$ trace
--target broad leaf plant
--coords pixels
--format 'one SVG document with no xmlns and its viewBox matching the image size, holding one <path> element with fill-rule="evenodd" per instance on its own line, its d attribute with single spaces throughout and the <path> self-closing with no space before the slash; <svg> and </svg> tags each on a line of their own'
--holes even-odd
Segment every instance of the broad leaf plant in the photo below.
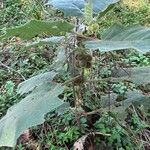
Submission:
<svg viewBox="0 0 150 150">
<path fill-rule="evenodd" d="M 5 34 L 0 36 L 0 40 L 6 39 L 14 36 L 19 38 L 27 44 L 21 45 L 25 48 L 31 48 L 37 46 L 47 45 L 51 46 L 56 45 L 58 48 L 58 54 L 57 61 L 53 62 L 54 67 L 51 71 L 40 74 L 29 79 L 19 84 L 18 89 L 18 94 L 22 95 L 25 97 L 17 104 L 8 109 L 7 113 L 0 121 L 0 146 L 14 147 L 18 138 L 24 131 L 33 126 L 44 123 L 44 115 L 57 109 L 58 108 L 63 107 L 64 102 L 58 97 L 64 91 L 65 87 L 71 84 L 75 87 L 76 91 L 75 100 L 75 107 L 80 107 L 83 103 L 77 89 L 86 82 L 85 68 L 91 68 L 92 56 L 88 53 L 98 49 L 102 53 L 112 53 L 112 51 L 121 50 L 134 49 L 141 53 L 145 53 L 150 51 L 150 28 L 137 25 L 135 26 L 124 27 L 121 25 L 115 24 L 102 34 L 100 39 L 95 36 L 91 37 L 84 33 L 90 32 L 94 29 L 98 30 L 98 24 L 94 21 L 99 17 L 103 17 L 106 12 L 110 10 L 111 6 L 115 5 L 119 0 L 67 0 L 49 0 L 47 4 L 49 6 L 59 10 L 64 14 L 64 19 L 61 18 L 50 22 L 46 21 L 32 20 L 22 26 L 6 29 Z M 142 104 L 148 108 L 150 101 L 149 97 L 144 96 L 141 91 L 128 91 L 126 100 L 124 102 L 124 106 L 115 107 L 115 96 L 110 96 L 106 95 L 101 98 L 102 106 L 103 107 L 102 111 L 114 111 L 120 113 L 132 104 L 138 105 Z M 113 70 L 112 80 L 116 80 L 120 81 L 127 80 L 139 85 L 146 83 L 150 83 L 150 67 L 135 67 L 130 69 L 130 77 L 124 70 Z M 68 71 L 72 72 L 72 69 L 77 68 L 78 74 L 72 74 L 69 81 L 68 80 L 63 83 L 59 83 L 53 79 L 57 76 L 66 62 L 70 62 Z M 67 58 L 64 52 L 67 48 L 71 51 Z M 75 64 L 78 60 L 78 66 L 70 63 L 72 58 Z M 37 35 L 41 37 L 38 41 L 34 40 Z M 85 64 L 79 62 L 83 59 L 85 59 Z M 50 38 L 41 38 L 45 36 Z M 77 85 L 79 81 L 81 85 Z"/>
</svg>

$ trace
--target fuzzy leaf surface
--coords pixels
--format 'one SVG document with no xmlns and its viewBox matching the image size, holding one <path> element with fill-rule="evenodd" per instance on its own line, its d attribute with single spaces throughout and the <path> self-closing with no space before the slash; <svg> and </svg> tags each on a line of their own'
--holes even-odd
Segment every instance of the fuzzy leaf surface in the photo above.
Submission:
<svg viewBox="0 0 150 150">
<path fill-rule="evenodd" d="M 59 84 L 51 83 L 45 83 L 33 90 L 34 91 L 17 104 L 8 109 L 7 113 L 0 121 L 0 146 L 6 146 L 11 147 L 15 146 L 17 138 L 26 130 L 31 127 L 40 124 L 44 122 L 44 115 L 56 109 L 62 105 L 64 103 L 57 96 L 63 92 L 63 86 L 62 88 Z"/>
<path fill-rule="evenodd" d="M 46 45 L 53 46 L 53 45 L 61 43 L 64 39 L 64 36 L 53 36 L 53 37 L 42 39 L 39 40 L 31 43 L 26 44 L 25 47 L 25 48 L 29 48 L 33 47 Z"/>
<path fill-rule="evenodd" d="M 42 73 L 38 75 L 34 76 L 23 82 L 18 85 L 18 90 L 17 92 L 22 95 L 22 94 L 27 93 L 31 91 L 38 86 L 42 85 L 43 84 L 48 82 L 50 83 L 53 79 L 57 73 L 53 71 L 50 72 Z"/>
<path fill-rule="evenodd" d="M 128 91 L 125 95 L 125 99 L 123 101 L 119 102 L 116 101 L 117 97 L 117 95 L 116 94 L 112 94 L 109 96 L 110 95 L 104 96 L 101 98 L 102 106 L 105 109 L 103 110 L 110 111 L 120 113 L 124 112 L 126 108 L 128 108 L 131 104 L 132 106 L 132 104 L 136 106 L 141 105 L 142 105 L 146 108 L 144 109 L 149 109 L 150 105 L 150 97 L 146 97 L 141 91 L 136 90 L 132 91 Z M 116 104 L 119 104 L 119 106 L 116 106 Z"/>
<path fill-rule="evenodd" d="M 2 35 L 0 38 L 0 39 L 5 38 L 11 37 L 14 36 L 18 37 L 24 40 L 29 40 L 40 34 L 52 35 L 53 36 L 65 35 L 67 31 L 68 32 L 71 31 L 73 29 L 73 25 L 70 24 L 66 22 L 62 21 L 49 22 L 36 20 L 32 20 L 27 23 L 21 26 L 16 27 L 12 28 L 6 29 L 6 34 Z"/>
<path fill-rule="evenodd" d="M 125 80 L 130 81 L 136 84 L 137 85 L 146 84 L 150 83 L 150 66 L 146 66 L 144 67 L 140 67 L 128 68 L 120 69 L 122 68 L 115 70 L 117 69 L 112 70 L 112 77 L 115 77 L 116 79 L 116 81 L 120 81 Z"/>
<path fill-rule="evenodd" d="M 140 52 L 146 53 L 146 52 L 150 51 L 150 28 L 146 27 L 138 26 L 128 27 L 124 27 L 119 25 L 115 25 L 109 29 L 103 34 L 102 39 L 103 40 L 98 40 L 86 41 L 85 44 L 86 48 L 91 49 L 98 49 L 103 52 L 113 51 L 115 50 L 130 49 L 134 49 Z"/>
<path fill-rule="evenodd" d="M 56 8 L 60 10 L 64 13 L 65 16 L 71 16 L 82 17 L 84 14 L 84 6 L 85 0 L 49 0 L 48 3 L 50 5 L 51 5 Z M 120 0 L 92 0 L 93 10 L 94 13 L 102 12 L 111 4 L 113 4 L 119 1 Z"/>
</svg>

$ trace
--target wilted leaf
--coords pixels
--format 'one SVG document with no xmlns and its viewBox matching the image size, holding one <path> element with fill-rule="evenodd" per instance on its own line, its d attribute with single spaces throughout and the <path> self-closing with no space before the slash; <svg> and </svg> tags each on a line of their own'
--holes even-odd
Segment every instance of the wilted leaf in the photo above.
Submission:
<svg viewBox="0 0 150 150">
<path fill-rule="evenodd" d="M 67 31 L 68 32 L 71 31 L 73 28 L 74 27 L 70 24 L 66 22 L 62 21 L 49 22 L 36 20 L 31 20 L 31 21 L 21 26 L 16 27 L 12 28 L 6 29 L 6 34 L 4 34 L 4 35 L 0 37 L 0 39 L 5 38 L 11 37 L 12 36 L 16 36 L 21 38 L 22 39 L 27 40 L 31 39 L 36 36 L 40 34 L 52 35 L 54 36 L 61 35 L 65 35 Z"/>
<path fill-rule="evenodd" d="M 85 43 L 86 48 L 93 49 L 98 49 L 101 51 L 106 52 L 115 50 L 130 49 L 132 49 L 131 48 L 139 51 L 145 53 L 149 51 L 150 51 L 150 28 L 146 27 L 139 26 L 129 27 L 126 28 L 118 25 L 114 25 L 114 26 L 107 30 L 105 34 L 103 34 L 102 39 L 103 40 L 99 40 L 87 41 Z"/>
</svg>

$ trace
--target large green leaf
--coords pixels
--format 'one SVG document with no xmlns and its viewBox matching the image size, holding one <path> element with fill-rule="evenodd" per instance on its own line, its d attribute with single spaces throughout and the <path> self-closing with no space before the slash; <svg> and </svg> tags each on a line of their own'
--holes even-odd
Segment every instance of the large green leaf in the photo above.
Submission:
<svg viewBox="0 0 150 150">
<path fill-rule="evenodd" d="M 84 14 L 84 6 L 85 0 L 49 0 L 48 3 L 48 4 L 52 5 L 56 8 L 60 10 L 65 13 L 63 14 L 66 16 L 73 16 L 82 17 Z M 102 0 L 104 1 L 96 0 L 92 0 L 93 10 L 96 13 L 104 11 L 110 4 L 113 4 L 119 1 L 120 0 Z"/>
<path fill-rule="evenodd" d="M 65 35 L 67 31 L 68 32 L 71 31 L 73 28 L 74 27 L 70 24 L 66 22 L 62 21 L 49 22 L 36 20 L 31 20 L 31 21 L 21 26 L 16 27 L 14 28 L 6 29 L 6 34 L 0 37 L 0 39 L 5 38 L 11 37 L 12 36 L 16 36 L 21 38 L 22 39 L 27 40 L 31 39 L 36 36 L 40 34 L 53 35 L 55 36 L 60 35 Z"/>
<path fill-rule="evenodd" d="M 112 77 L 113 77 L 117 78 L 113 80 L 120 81 L 125 80 L 130 81 L 136 84 L 137 85 L 146 84 L 150 83 L 150 66 L 146 66 L 148 67 L 138 67 L 130 68 L 116 69 L 112 70 Z"/>
<path fill-rule="evenodd" d="M 123 101 L 119 102 L 117 100 L 117 96 L 116 94 L 112 94 L 105 96 L 102 97 L 101 100 L 102 107 L 104 111 L 108 111 L 112 112 L 117 113 L 122 121 L 124 120 L 127 114 L 127 112 L 125 111 L 128 107 L 132 105 L 137 106 L 143 105 L 145 110 L 149 110 L 150 106 L 150 97 L 146 97 L 141 91 L 133 90 L 135 91 L 128 91 L 125 95 L 125 97 Z"/>
<path fill-rule="evenodd" d="M 119 25 L 115 25 L 109 29 L 103 34 L 102 39 L 103 40 L 98 40 L 86 41 L 85 44 L 86 48 L 93 49 L 98 49 L 101 51 L 106 52 L 116 50 L 129 49 L 131 48 L 139 51 L 145 53 L 149 51 L 150 51 L 150 28 L 146 27 L 139 26 L 129 27 L 126 28 Z"/>
<path fill-rule="evenodd" d="M 121 107 L 124 109 L 128 108 L 131 104 L 138 105 L 143 105 L 146 107 L 144 108 L 149 108 L 150 106 L 150 98 L 145 96 L 141 91 L 135 90 L 133 91 L 128 91 L 125 95 L 125 97 L 123 101 L 119 102 L 115 101 L 117 100 L 117 95 L 115 94 L 111 94 L 106 96 L 102 96 L 101 103 L 103 108 L 109 108 L 110 106 L 110 111 L 116 111 L 115 108 Z M 120 104 L 118 107 L 115 105 L 117 105 Z"/>
<path fill-rule="evenodd" d="M 0 146 L 6 146 L 11 147 L 15 146 L 17 138 L 27 129 L 30 127 L 40 124 L 44 122 L 44 115 L 49 112 L 54 110 L 62 105 L 64 103 L 57 96 L 63 92 L 63 86 L 62 88 L 59 84 L 51 83 L 45 83 L 33 90 L 34 91 L 22 100 L 22 101 L 8 109 L 7 113 L 0 121 Z"/>
<path fill-rule="evenodd" d="M 42 73 L 27 80 L 23 82 L 18 85 L 18 93 L 22 95 L 22 94 L 27 93 L 31 91 L 38 86 L 42 85 L 44 83 L 51 82 L 57 73 L 53 71 L 50 72 Z"/>
</svg>

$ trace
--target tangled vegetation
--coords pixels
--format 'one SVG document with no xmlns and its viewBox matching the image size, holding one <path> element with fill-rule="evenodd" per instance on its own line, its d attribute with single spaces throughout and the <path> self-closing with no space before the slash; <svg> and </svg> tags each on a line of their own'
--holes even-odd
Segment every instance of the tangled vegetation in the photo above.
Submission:
<svg viewBox="0 0 150 150">
<path fill-rule="evenodd" d="M 130 2 L 130 0 L 106 0 L 104 3 L 97 0 L 41 0 L 6 0 L 0 3 L 0 107 L 0 150 L 10 149 L 23 150 L 127 150 L 150 150 L 150 39 L 150 2 L 147 0 L 138 0 Z"/>
</svg>

